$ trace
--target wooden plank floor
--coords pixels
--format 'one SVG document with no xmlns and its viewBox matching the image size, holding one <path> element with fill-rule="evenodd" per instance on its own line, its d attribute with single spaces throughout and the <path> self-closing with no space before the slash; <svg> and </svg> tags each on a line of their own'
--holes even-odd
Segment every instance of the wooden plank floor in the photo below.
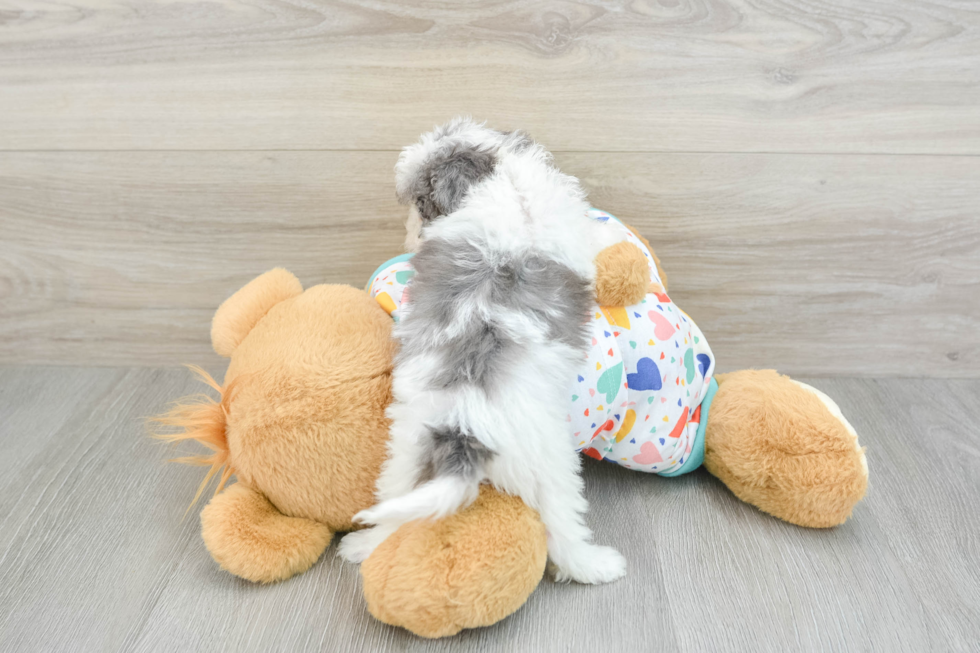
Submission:
<svg viewBox="0 0 980 653">
<path fill-rule="evenodd" d="M 167 367 L 189 362 L 217 364 L 207 339 L 209 317 L 219 302 L 251 278 L 275 265 L 287 265 L 307 284 L 329 281 L 362 285 L 372 269 L 399 249 L 403 211 L 394 201 L 392 168 L 399 148 L 453 114 L 471 114 L 501 128 L 524 128 L 556 153 L 560 166 L 581 177 L 595 204 L 635 224 L 652 240 L 672 280 L 672 294 L 709 336 L 723 370 L 766 365 L 799 375 L 979 377 L 980 366 L 980 4 L 963 0 L 584 0 L 433 2 L 386 0 L 4 0 L 0 16 L 0 363 Z"/>
<path fill-rule="evenodd" d="M 668 480 L 597 463 L 586 465 L 587 490 L 593 509 L 588 517 L 600 540 L 620 548 L 631 564 L 628 578 L 608 586 L 557 585 L 546 579 L 519 612 L 495 626 L 436 641 L 423 640 L 373 620 L 365 609 L 356 567 L 339 561 L 333 545 L 309 573 L 265 588 L 221 573 L 200 542 L 196 512 L 182 519 L 201 470 L 163 463 L 167 451 L 146 438 L 140 418 L 162 410 L 168 401 L 200 388 L 186 371 L 124 368 L 0 367 L 0 651 L 271 651 L 600 651 L 818 650 L 879 651 L 975 650 L 980 636 L 980 436 L 975 425 L 980 406 L 980 381 L 895 379 L 808 379 L 837 400 L 867 446 L 871 478 L 869 493 L 846 525 L 830 530 L 805 530 L 775 520 L 737 501 L 721 484 L 703 472 Z"/>
</svg>

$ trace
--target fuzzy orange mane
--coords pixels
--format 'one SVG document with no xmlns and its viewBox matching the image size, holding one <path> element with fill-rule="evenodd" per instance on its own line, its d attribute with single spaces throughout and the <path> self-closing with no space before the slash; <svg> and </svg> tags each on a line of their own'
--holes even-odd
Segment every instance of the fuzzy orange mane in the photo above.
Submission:
<svg viewBox="0 0 980 653">
<path fill-rule="evenodd" d="M 221 491 L 235 470 L 231 465 L 226 433 L 228 406 L 234 382 L 223 388 L 205 371 L 197 366 L 186 366 L 205 383 L 219 393 L 220 401 L 215 401 L 212 397 L 202 394 L 184 398 L 174 403 L 168 413 L 148 419 L 153 437 L 176 445 L 184 441 L 193 440 L 211 450 L 211 455 L 196 455 L 173 458 L 171 462 L 210 467 L 191 503 L 191 507 L 195 504 L 213 477 L 220 472 L 219 482 L 214 492 L 215 496 Z"/>
</svg>

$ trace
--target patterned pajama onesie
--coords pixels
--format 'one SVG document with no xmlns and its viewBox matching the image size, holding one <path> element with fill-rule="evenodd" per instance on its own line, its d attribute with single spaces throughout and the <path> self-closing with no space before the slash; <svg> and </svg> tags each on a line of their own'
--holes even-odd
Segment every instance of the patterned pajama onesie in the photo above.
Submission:
<svg viewBox="0 0 980 653">
<path fill-rule="evenodd" d="M 590 320 L 591 344 L 576 379 L 570 380 L 568 416 L 569 432 L 574 448 L 596 459 L 614 462 L 628 468 L 672 477 L 699 468 L 704 456 L 704 430 L 717 383 L 713 378 L 715 359 L 703 335 L 691 319 L 662 291 L 648 294 L 640 303 L 626 307 L 594 307 Z M 414 274 L 409 253 L 385 262 L 372 277 L 366 289 L 396 321 L 410 308 L 410 281 Z M 647 258 L 653 288 L 663 287 L 650 251 L 631 231 L 609 214 L 592 208 L 589 216 L 623 230 L 628 241 L 638 246 Z"/>
</svg>

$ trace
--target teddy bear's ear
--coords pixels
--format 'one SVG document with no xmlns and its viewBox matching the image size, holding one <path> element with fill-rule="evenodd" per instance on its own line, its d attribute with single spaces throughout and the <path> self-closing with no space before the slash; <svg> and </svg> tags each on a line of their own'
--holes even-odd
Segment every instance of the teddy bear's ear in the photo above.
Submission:
<svg viewBox="0 0 980 653">
<path fill-rule="evenodd" d="M 230 357 L 232 353 L 258 322 L 273 306 L 287 299 L 300 295 L 303 291 L 302 285 L 293 274 L 282 268 L 275 268 L 254 279 L 223 302 L 216 312 L 212 321 L 211 336 L 213 348 L 221 356 Z"/>
</svg>

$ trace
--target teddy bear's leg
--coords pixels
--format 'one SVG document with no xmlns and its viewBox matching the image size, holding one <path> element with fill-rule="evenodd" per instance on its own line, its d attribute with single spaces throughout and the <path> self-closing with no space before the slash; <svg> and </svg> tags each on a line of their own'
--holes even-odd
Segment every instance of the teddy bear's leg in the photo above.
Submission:
<svg viewBox="0 0 980 653">
<path fill-rule="evenodd" d="M 500 493 L 489 486 L 482 486 L 477 500 L 459 513 L 439 521 L 421 520 L 403 525 L 382 543 L 361 566 L 364 592 L 370 612 L 384 623 L 403 627 L 422 637 L 440 637 L 454 634 L 463 629 L 491 625 L 511 614 L 522 605 L 543 577 L 547 558 L 547 539 L 544 527 L 537 514 L 516 497 Z"/>
<path fill-rule="evenodd" d="M 705 467 L 728 486 L 736 496 L 768 513 L 797 525 L 811 527 L 830 527 L 843 523 L 866 491 L 868 480 L 867 464 L 855 432 L 830 398 L 810 387 L 770 370 L 745 370 L 715 377 L 720 385 L 710 408 L 705 436 Z"/>
<path fill-rule="evenodd" d="M 211 555 L 226 571 L 251 581 L 266 583 L 283 580 L 309 569 L 330 543 L 332 534 L 327 526 L 309 519 L 286 516 L 279 512 L 264 495 L 238 482 L 214 497 L 201 513 L 202 536 Z"/>
</svg>

